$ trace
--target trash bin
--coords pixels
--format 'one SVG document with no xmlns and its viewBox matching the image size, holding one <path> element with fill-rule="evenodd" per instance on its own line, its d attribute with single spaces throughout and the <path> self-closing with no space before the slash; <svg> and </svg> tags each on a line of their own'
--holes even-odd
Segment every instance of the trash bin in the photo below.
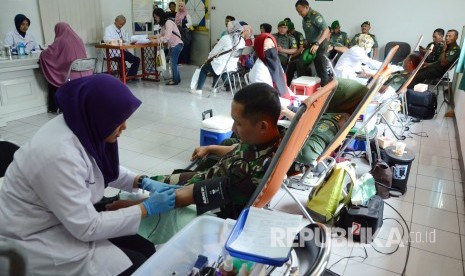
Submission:
<svg viewBox="0 0 465 276">
<path fill-rule="evenodd" d="M 385 149 L 385 153 L 383 156 L 383 160 L 387 162 L 390 167 L 392 167 L 393 172 L 392 177 L 392 188 L 399 190 L 404 195 L 407 189 L 407 184 L 412 162 L 415 158 L 414 152 L 410 149 L 406 147 L 402 156 L 395 155 L 395 146 L 390 146 Z"/>
</svg>

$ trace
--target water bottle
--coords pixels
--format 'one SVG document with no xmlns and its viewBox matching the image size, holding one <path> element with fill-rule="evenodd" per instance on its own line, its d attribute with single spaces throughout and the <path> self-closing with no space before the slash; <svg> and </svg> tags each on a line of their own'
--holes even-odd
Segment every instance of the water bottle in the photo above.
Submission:
<svg viewBox="0 0 465 276">
<path fill-rule="evenodd" d="M 17 52 L 19 56 L 26 55 L 26 47 L 24 43 L 19 43 L 17 47 Z"/>
</svg>

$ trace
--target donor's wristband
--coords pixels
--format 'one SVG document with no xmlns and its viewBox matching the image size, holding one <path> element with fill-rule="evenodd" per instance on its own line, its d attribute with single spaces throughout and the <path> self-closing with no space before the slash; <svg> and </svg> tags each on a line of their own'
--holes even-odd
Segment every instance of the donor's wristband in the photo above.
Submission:
<svg viewBox="0 0 465 276">
<path fill-rule="evenodd" d="M 194 199 L 197 209 L 197 214 L 199 215 L 211 210 L 213 210 L 226 205 L 231 201 L 230 188 L 230 181 L 228 177 L 220 177 L 222 178 L 217 178 L 205 180 L 194 184 L 193 193 Z"/>
</svg>

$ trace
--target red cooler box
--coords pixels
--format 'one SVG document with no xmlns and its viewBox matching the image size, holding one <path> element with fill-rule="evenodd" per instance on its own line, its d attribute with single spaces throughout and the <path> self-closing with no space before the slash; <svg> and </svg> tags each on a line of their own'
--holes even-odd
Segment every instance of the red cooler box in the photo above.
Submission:
<svg viewBox="0 0 465 276">
<path fill-rule="evenodd" d="M 304 95 L 308 96 L 314 93 L 320 86 L 320 78 L 316 77 L 303 76 L 292 80 L 290 88 L 296 95 Z"/>
</svg>

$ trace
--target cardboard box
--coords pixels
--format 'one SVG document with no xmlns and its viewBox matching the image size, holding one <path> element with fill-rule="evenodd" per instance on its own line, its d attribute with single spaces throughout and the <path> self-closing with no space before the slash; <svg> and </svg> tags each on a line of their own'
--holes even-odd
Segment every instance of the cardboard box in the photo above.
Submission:
<svg viewBox="0 0 465 276">
<path fill-rule="evenodd" d="M 395 140 L 389 137 L 382 136 L 377 138 L 378 140 L 379 147 L 384 149 L 385 148 L 390 146 L 394 146 L 396 142 Z"/>
</svg>

